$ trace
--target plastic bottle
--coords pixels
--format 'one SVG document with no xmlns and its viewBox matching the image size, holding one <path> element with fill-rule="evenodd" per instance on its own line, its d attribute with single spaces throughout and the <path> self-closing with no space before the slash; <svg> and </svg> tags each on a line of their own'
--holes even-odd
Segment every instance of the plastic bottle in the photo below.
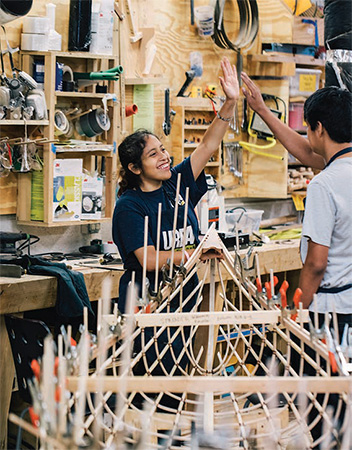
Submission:
<svg viewBox="0 0 352 450">
<path fill-rule="evenodd" d="M 48 50 L 59 51 L 61 51 L 62 41 L 62 36 L 58 33 L 55 30 L 55 23 L 56 5 L 52 3 L 48 3 L 46 6 L 46 15 L 49 19 L 50 25 L 49 23 L 48 44 Z"/>
</svg>

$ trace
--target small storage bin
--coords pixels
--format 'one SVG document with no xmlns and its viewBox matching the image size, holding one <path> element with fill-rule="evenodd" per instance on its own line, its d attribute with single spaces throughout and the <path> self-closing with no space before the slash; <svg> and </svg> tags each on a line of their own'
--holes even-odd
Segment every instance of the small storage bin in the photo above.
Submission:
<svg viewBox="0 0 352 450">
<path fill-rule="evenodd" d="M 242 232 L 251 234 L 254 232 L 258 232 L 260 224 L 264 210 L 244 210 L 240 208 L 226 213 L 225 217 L 229 232 L 234 232 L 236 229 L 236 221 L 238 224 L 238 229 Z"/>
<path fill-rule="evenodd" d="M 306 132 L 307 130 L 307 125 L 304 120 L 304 103 L 290 103 L 289 106 L 289 126 L 296 131 L 301 132 Z"/>
<path fill-rule="evenodd" d="M 307 69 L 296 68 L 295 76 L 290 77 L 290 81 L 289 85 L 290 89 L 290 96 L 299 96 L 299 95 L 308 97 L 314 92 L 319 89 L 319 83 L 321 74 L 321 70 Z"/>
</svg>

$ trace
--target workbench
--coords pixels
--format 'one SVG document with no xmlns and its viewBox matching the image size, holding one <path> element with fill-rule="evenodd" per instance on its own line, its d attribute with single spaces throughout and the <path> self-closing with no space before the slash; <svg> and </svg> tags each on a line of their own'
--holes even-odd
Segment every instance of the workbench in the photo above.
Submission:
<svg viewBox="0 0 352 450">
<path fill-rule="evenodd" d="M 24 275 L 20 278 L 14 278 L 0 277 L 0 376 L 0 449 L 6 448 L 7 418 L 11 397 L 14 375 L 13 359 L 4 319 L 4 314 L 13 314 L 53 307 L 56 302 L 57 284 L 56 278 L 48 276 L 34 275 Z M 254 249 L 259 255 L 260 269 L 262 274 L 268 274 L 272 268 L 275 273 L 298 270 L 302 267 L 299 252 L 299 240 L 273 242 Z M 73 267 L 83 273 L 89 297 L 91 302 L 97 301 L 101 296 L 101 286 L 105 278 L 111 278 L 111 298 L 117 298 L 119 281 L 123 273 L 121 265 L 117 266 L 107 266 L 103 269 L 99 268 L 86 267 L 82 265 Z M 241 254 L 245 254 L 247 250 L 241 250 Z M 105 269 L 110 267 L 110 271 Z"/>
</svg>

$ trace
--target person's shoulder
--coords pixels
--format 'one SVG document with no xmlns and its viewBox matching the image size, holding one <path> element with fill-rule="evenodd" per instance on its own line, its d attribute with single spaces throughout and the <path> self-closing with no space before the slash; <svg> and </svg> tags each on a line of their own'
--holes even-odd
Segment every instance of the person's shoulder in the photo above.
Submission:
<svg viewBox="0 0 352 450">
<path fill-rule="evenodd" d="M 129 189 L 123 193 L 118 199 L 115 206 L 115 210 L 119 212 L 122 211 L 126 211 L 124 210 L 133 208 L 132 209 L 138 206 L 141 202 L 138 196 L 136 191 L 132 189 Z"/>
<path fill-rule="evenodd" d="M 187 157 L 181 162 L 175 166 L 171 169 L 171 172 L 173 176 L 177 176 L 178 173 L 183 172 L 191 167 L 190 164 L 190 157 Z"/>
</svg>

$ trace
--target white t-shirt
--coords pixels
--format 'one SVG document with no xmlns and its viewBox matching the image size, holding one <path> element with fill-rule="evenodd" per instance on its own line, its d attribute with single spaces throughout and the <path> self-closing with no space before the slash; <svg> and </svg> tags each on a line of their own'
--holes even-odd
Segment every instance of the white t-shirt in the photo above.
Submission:
<svg viewBox="0 0 352 450">
<path fill-rule="evenodd" d="M 352 157 L 345 157 L 334 161 L 311 181 L 308 187 L 305 214 L 303 224 L 301 246 L 301 252 L 302 262 L 306 259 L 309 239 L 315 243 L 329 247 L 327 267 L 319 287 L 330 288 L 341 287 L 352 283 Z M 352 288 L 338 293 L 317 293 L 317 308 L 320 313 L 330 312 L 335 310 L 337 313 L 352 314 Z M 314 310 L 313 302 L 309 309 Z"/>
</svg>

